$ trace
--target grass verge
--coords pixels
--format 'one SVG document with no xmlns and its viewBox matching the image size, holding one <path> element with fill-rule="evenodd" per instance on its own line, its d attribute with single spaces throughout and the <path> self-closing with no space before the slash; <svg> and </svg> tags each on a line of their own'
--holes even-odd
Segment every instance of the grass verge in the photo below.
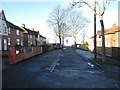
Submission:
<svg viewBox="0 0 120 90">
<path fill-rule="evenodd" d="M 120 63 L 118 63 L 114 61 L 112 61 L 112 60 L 107 58 L 106 61 L 103 62 L 101 58 L 96 58 L 98 59 L 94 59 L 92 60 L 99 64 L 104 65 L 109 65 L 116 66 L 120 66 Z"/>
</svg>

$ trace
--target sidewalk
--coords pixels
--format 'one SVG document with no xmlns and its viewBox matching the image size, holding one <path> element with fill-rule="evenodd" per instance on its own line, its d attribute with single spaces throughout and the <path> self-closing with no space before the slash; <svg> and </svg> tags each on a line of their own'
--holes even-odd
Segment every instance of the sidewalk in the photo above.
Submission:
<svg viewBox="0 0 120 90">
<path fill-rule="evenodd" d="M 95 64 L 102 69 L 107 72 L 113 72 L 120 73 L 120 67 L 116 66 L 106 65 L 101 65 L 93 61 L 92 59 L 94 59 L 94 54 L 88 51 L 86 51 L 79 49 L 74 50 L 77 52 L 75 53 L 77 53 L 81 56 L 87 60 L 91 61 Z M 118 60 L 110 58 L 111 60 L 115 62 L 120 63 L 120 60 Z M 103 56 L 99 54 L 98 53 L 97 58 L 101 58 Z"/>
<path fill-rule="evenodd" d="M 8 61 L 8 57 L 2 56 L 2 70 L 4 70 L 9 67 L 11 67 L 7 65 Z"/>
</svg>

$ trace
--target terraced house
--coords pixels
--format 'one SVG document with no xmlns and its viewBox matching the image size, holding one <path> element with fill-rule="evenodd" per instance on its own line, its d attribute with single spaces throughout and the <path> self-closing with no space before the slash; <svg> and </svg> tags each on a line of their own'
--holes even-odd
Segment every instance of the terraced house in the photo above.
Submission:
<svg viewBox="0 0 120 90">
<path fill-rule="evenodd" d="M 37 39 L 36 39 L 38 34 L 40 33 L 33 30 L 35 29 L 31 30 L 25 27 L 25 24 L 21 24 L 23 25 L 20 27 L 23 31 L 24 30 L 23 34 L 24 32 L 24 46 L 36 46 L 37 45 L 36 42 L 37 44 Z"/>
<path fill-rule="evenodd" d="M 19 45 L 23 46 L 24 37 L 23 33 L 24 31 L 22 29 L 8 21 L 7 20 L 8 30 L 8 46 L 16 47 L 14 46 Z"/>
<path fill-rule="evenodd" d="M 25 24 L 21 24 L 23 25 L 20 27 L 6 20 L 6 18 L 3 10 L 0 10 L 0 50 L 2 51 L 6 51 L 4 52 L 8 51 L 9 47 L 15 47 L 17 45 L 24 46 L 22 47 L 35 46 L 39 46 L 45 44 L 46 44 L 46 37 L 45 37 L 41 35 L 40 35 L 39 31 L 35 31 L 34 29 L 31 30 L 25 27 Z"/>
</svg>

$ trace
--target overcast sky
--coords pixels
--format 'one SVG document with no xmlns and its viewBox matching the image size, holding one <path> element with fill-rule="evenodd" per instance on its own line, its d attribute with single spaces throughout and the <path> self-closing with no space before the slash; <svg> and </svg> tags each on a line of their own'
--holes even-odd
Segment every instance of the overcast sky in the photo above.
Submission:
<svg viewBox="0 0 120 90">
<path fill-rule="evenodd" d="M 27 28 L 31 29 L 32 28 L 33 28 L 40 31 L 41 35 L 42 35 L 50 39 L 51 39 L 55 38 L 52 36 L 54 35 L 47 25 L 46 22 L 46 21 L 48 18 L 50 11 L 52 11 L 57 5 L 61 5 L 63 8 L 67 8 L 70 5 L 68 1 L 70 0 L 64 0 L 60 1 L 54 0 L 33 0 L 35 1 L 31 0 L 33 2 L 30 2 L 30 0 L 22 0 L 25 2 L 22 2 L 18 0 L 20 2 L 15 2 L 15 0 L 1 0 L 3 1 L 0 7 L 0 8 L 4 10 L 5 14 L 7 20 L 15 24 L 16 25 L 21 26 L 21 24 L 25 24 Z M 117 4 L 114 0 L 107 8 L 104 17 L 104 21 L 105 27 L 106 29 L 112 27 L 112 24 L 116 23 L 117 25 L 118 23 L 118 2 Z M 87 32 L 87 36 L 89 37 L 93 36 L 94 32 L 93 31 L 94 26 L 93 25 L 93 12 L 87 7 L 83 7 L 85 8 L 77 9 L 75 10 L 82 10 L 86 18 L 90 19 L 91 23 L 89 25 L 88 29 L 86 30 Z M 99 19 L 97 16 L 97 30 L 99 30 L 101 29 L 99 21 Z M 10 1 L 12 2 L 7 2 Z"/>
</svg>

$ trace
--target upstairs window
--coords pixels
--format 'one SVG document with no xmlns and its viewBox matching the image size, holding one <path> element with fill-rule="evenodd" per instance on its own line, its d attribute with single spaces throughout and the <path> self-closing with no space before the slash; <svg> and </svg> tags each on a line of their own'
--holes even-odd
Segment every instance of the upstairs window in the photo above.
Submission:
<svg viewBox="0 0 120 90">
<path fill-rule="evenodd" d="M 7 29 L 8 28 L 4 27 L 4 34 L 7 34 Z"/>
<path fill-rule="evenodd" d="M 30 38 L 32 38 L 32 35 L 30 35 Z"/>
<path fill-rule="evenodd" d="M 18 30 L 16 30 L 16 35 L 20 35 L 20 31 Z"/>
</svg>

